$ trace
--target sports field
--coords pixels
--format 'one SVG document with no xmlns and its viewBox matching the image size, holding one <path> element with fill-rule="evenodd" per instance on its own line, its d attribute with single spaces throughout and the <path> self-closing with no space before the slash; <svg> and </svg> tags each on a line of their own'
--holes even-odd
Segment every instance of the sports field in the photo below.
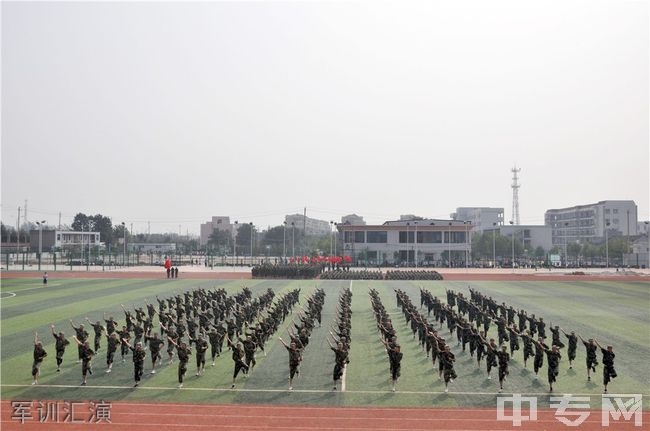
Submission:
<svg viewBox="0 0 650 431">
<path fill-rule="evenodd" d="M 396 304 L 393 288 L 406 290 L 414 303 L 419 304 L 419 285 L 445 301 L 445 288 L 468 294 L 468 282 L 456 281 L 411 282 L 385 281 L 187 280 L 105 279 L 58 279 L 54 275 L 46 288 L 34 279 L 2 279 L 2 351 L 1 355 L 2 399 L 7 400 L 119 400 L 143 403 L 182 403 L 400 407 L 470 408 L 495 408 L 498 384 L 494 370 L 492 380 L 487 380 L 484 365 L 478 370 L 475 361 L 452 342 L 458 377 L 450 386 L 450 394 L 443 393 L 444 385 L 412 336 Z M 228 352 L 217 359 L 215 367 L 208 366 L 204 376 L 194 377 L 194 360 L 190 359 L 184 389 L 177 389 L 177 364 L 160 366 L 158 374 L 150 375 L 150 359 L 145 360 L 145 375 L 139 388 L 133 388 L 133 365 L 129 357 L 125 363 L 116 362 L 112 374 L 105 374 L 105 340 L 93 362 L 94 374 L 89 377 L 88 386 L 80 388 L 81 374 L 74 345 L 67 348 L 61 372 L 56 374 L 55 351 L 49 325 L 73 335 L 68 319 L 81 323 L 87 315 L 92 321 L 103 320 L 103 311 L 121 323 L 125 320 L 120 304 L 130 308 L 143 305 L 144 298 L 154 301 L 155 295 L 162 297 L 197 287 L 221 287 L 231 294 L 241 289 L 244 284 L 257 296 L 270 287 L 280 294 L 300 286 L 303 299 L 317 286 L 324 288 L 327 295 L 323 310 L 323 327 L 314 329 L 292 392 L 287 391 L 288 354 L 275 338 L 266 345 L 267 356 L 258 353 L 258 364 L 247 379 L 239 379 L 237 390 L 230 389 L 233 364 Z M 610 385 L 610 393 L 644 394 L 644 410 L 650 405 L 650 292 L 648 283 L 630 282 L 472 281 L 470 286 L 496 299 L 543 317 L 546 322 L 614 346 L 618 376 Z M 350 363 L 345 372 L 345 392 L 331 392 L 331 376 L 335 356 L 326 344 L 326 327 L 332 322 L 340 289 L 348 286 L 353 290 Z M 367 293 L 369 286 L 378 289 L 385 307 L 392 315 L 404 355 L 397 393 L 390 392 L 388 359 L 379 338 Z M 586 379 L 584 347 L 580 344 L 574 369 L 569 369 L 565 354 L 555 390 L 556 394 L 591 395 L 591 408 L 600 408 L 602 388 L 602 364 L 590 383 Z M 538 381 L 533 378 L 531 360 L 526 371 L 523 367 L 522 352 L 514 354 L 504 392 L 539 395 L 540 408 L 549 406 L 546 379 L 546 363 Z M 32 340 L 36 329 L 49 355 L 44 361 L 38 386 L 31 386 Z M 496 338 L 496 327 L 492 324 L 489 335 Z M 446 327 L 440 333 L 450 340 Z M 288 320 L 280 328 L 281 332 L 290 324 Z"/>
</svg>

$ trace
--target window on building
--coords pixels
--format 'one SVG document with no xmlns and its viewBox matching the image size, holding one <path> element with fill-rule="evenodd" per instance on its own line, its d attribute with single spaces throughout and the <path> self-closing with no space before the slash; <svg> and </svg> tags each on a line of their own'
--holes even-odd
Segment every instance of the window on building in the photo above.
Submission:
<svg viewBox="0 0 650 431">
<path fill-rule="evenodd" d="M 61 235 L 59 234 L 57 234 L 57 241 L 60 241 L 61 239 Z"/>
<path fill-rule="evenodd" d="M 418 236 L 417 237 L 418 243 L 441 243 L 442 241 L 442 233 L 440 232 L 435 232 L 426 231 L 422 232 L 418 232 Z"/>
<path fill-rule="evenodd" d="M 618 209 L 616 208 L 614 208 L 613 211 L 614 214 L 617 214 L 618 213 Z"/>
<path fill-rule="evenodd" d="M 365 231 L 355 231 L 354 234 L 354 242 L 357 243 L 364 243 L 365 241 Z"/>
<path fill-rule="evenodd" d="M 465 232 L 444 232 L 445 243 L 464 243 L 465 241 Z"/>
<path fill-rule="evenodd" d="M 370 243 L 387 243 L 387 231 L 367 231 L 367 242 Z"/>
<path fill-rule="evenodd" d="M 354 237 L 353 232 L 349 231 L 345 231 L 344 234 L 344 242 L 347 243 L 352 243 Z"/>
<path fill-rule="evenodd" d="M 405 232 L 407 231 L 400 231 L 399 234 L 399 242 L 402 243 L 413 243 L 414 241 L 414 233 L 413 231 Z M 408 242 L 407 239 L 407 234 L 408 232 Z"/>
</svg>

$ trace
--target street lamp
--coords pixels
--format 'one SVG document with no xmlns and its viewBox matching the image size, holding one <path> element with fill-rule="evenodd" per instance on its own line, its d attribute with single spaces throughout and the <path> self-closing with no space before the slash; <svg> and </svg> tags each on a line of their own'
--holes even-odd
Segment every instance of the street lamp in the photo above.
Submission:
<svg viewBox="0 0 650 431">
<path fill-rule="evenodd" d="M 418 264 L 418 257 L 417 234 L 418 222 L 416 221 L 414 222 L 415 226 L 414 245 L 414 253 L 415 267 L 417 270 Z"/>
<path fill-rule="evenodd" d="M 42 221 L 37 221 L 36 223 L 39 227 L 39 237 L 38 266 L 38 270 L 40 271 L 41 270 L 41 266 L 42 246 L 42 229 L 43 225 L 47 222 L 44 220 Z"/>
<path fill-rule="evenodd" d="M 336 222 L 334 222 L 334 226 L 335 232 L 334 234 L 335 238 L 334 245 L 334 255 L 337 255 L 337 251 L 338 235 L 338 223 Z"/>
<path fill-rule="evenodd" d="M 435 226 L 435 224 L 436 223 L 432 222 L 431 221 L 430 226 Z M 434 263 L 433 256 L 432 259 L 431 264 L 434 265 L 435 265 Z M 435 236 L 433 240 L 435 243 Z M 433 233 L 432 231 L 432 235 L 433 237 Z"/>
<path fill-rule="evenodd" d="M 286 261 L 286 228 L 287 224 L 286 219 L 283 223 L 283 260 Z"/>
<path fill-rule="evenodd" d="M 253 231 L 254 227 L 252 222 L 249 223 L 250 227 L 251 245 L 250 253 L 251 255 L 251 267 L 253 263 Z"/>
<path fill-rule="evenodd" d="M 410 249 L 409 230 L 410 222 L 407 222 L 406 225 L 406 234 L 407 232 L 406 239 L 407 240 L 406 242 L 407 246 L 406 247 L 407 254 L 406 255 L 407 259 L 406 260 L 406 266 L 409 267 L 409 254 Z"/>
<path fill-rule="evenodd" d="M 235 231 L 234 244 L 234 248 L 233 252 L 235 259 L 234 265 L 236 266 L 237 262 L 237 242 L 238 226 L 238 222 L 237 220 L 234 222 L 235 226 Z"/>
<path fill-rule="evenodd" d="M 91 232 L 92 230 L 90 220 L 88 223 L 89 238 L 88 236 L 88 252 L 87 267 L 87 271 L 89 270 L 89 266 L 91 255 L 91 242 L 90 240 L 91 236 Z"/>
<path fill-rule="evenodd" d="M 465 245 L 466 243 L 465 252 L 465 258 L 466 270 L 468 267 L 469 250 L 467 249 L 468 239 L 468 224 L 472 222 L 468 221 L 464 221 L 463 223 L 465 226 Z"/>
<path fill-rule="evenodd" d="M 567 246 L 568 240 L 568 227 L 569 223 L 567 222 L 564 223 L 565 229 L 564 234 L 564 238 L 565 258 L 565 268 L 568 268 L 568 250 Z"/>
<path fill-rule="evenodd" d="M 333 226 L 334 222 L 332 221 L 330 221 L 330 256 L 332 256 L 333 250 Z"/>
<path fill-rule="evenodd" d="M 496 229 L 497 223 L 495 222 L 493 222 L 493 268 L 496 268 L 496 250 L 495 243 Z"/>
<path fill-rule="evenodd" d="M 513 227 L 513 230 L 511 234 L 512 242 L 512 266 L 513 270 L 515 268 L 514 253 L 514 243 L 515 231 Z M 513 220 L 509 221 L 510 225 L 513 226 L 514 224 Z"/>
<path fill-rule="evenodd" d="M 292 230 L 292 255 L 295 262 L 295 222 L 291 222 Z"/>
<path fill-rule="evenodd" d="M 451 267 L 451 229 L 452 223 L 450 220 L 448 230 L 448 243 L 449 253 L 448 257 L 449 263 L 448 261 L 449 267 L 450 269 Z"/>
<path fill-rule="evenodd" d="M 121 224 L 123 228 L 123 267 L 125 266 L 126 250 L 126 224 L 125 222 L 121 222 Z"/>
<path fill-rule="evenodd" d="M 606 268 L 609 268 L 609 260 L 608 241 L 608 227 L 610 226 L 610 222 L 606 222 L 605 236 L 606 242 Z"/>
</svg>

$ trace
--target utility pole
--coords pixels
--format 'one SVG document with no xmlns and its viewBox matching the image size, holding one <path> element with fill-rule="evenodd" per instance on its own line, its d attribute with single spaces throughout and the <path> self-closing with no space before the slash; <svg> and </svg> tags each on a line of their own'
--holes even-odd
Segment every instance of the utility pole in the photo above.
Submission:
<svg viewBox="0 0 650 431">
<path fill-rule="evenodd" d="M 148 221 L 148 237 L 150 234 L 150 221 Z"/>
<path fill-rule="evenodd" d="M 61 230 L 61 214 L 62 216 L 61 212 L 59 212 L 59 216 L 58 229 Z"/>
<path fill-rule="evenodd" d="M 27 204 L 28 202 L 26 198 L 24 206 L 24 225 L 27 225 Z"/>
</svg>

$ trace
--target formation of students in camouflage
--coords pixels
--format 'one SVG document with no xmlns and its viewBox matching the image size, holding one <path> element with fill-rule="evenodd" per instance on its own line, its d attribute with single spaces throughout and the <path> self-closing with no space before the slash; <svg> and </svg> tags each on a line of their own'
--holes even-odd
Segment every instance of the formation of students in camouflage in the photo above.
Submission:
<svg viewBox="0 0 650 431">
<path fill-rule="evenodd" d="M 106 373 L 110 373 L 119 347 L 122 362 L 126 362 L 126 356 L 132 352 L 135 386 L 139 386 L 144 370 L 145 359 L 147 355 L 151 358 L 151 374 L 156 374 L 156 367 L 162 363 L 162 357 L 165 346 L 169 364 L 173 363 L 174 356 L 178 356 L 178 387 L 182 387 L 193 345 L 197 368 L 196 377 L 203 375 L 209 348 L 213 367 L 216 358 L 221 355 L 225 343 L 231 351 L 234 364 L 232 388 L 239 373 L 247 374 L 255 365 L 255 355 L 258 350 L 264 352 L 264 346 L 299 301 L 300 288 L 278 297 L 271 288 L 260 296 L 253 298 L 250 289 L 246 288 L 234 295 L 228 296 L 224 289 L 207 290 L 200 288 L 163 299 L 156 297 L 159 308 L 145 300 L 145 307 L 136 307 L 131 311 L 122 306 L 125 316 L 125 324 L 120 326 L 113 316 L 104 316 L 104 322 L 93 323 L 86 318 L 94 333 L 93 344 L 84 325 L 69 321 L 76 334 L 72 337 L 78 347 L 78 361 L 82 366 L 82 385 L 86 385 L 88 376 L 93 374 L 92 359 L 100 348 L 102 338 L 106 338 Z M 296 338 L 306 345 L 305 332 L 307 340 L 315 318 L 319 323 L 324 292 L 318 289 L 308 300 L 308 309 L 299 314 L 300 324 L 296 324 L 298 331 Z M 55 341 L 57 372 L 59 372 L 66 348 L 70 343 L 62 331 L 58 332 L 52 324 L 51 331 Z M 34 360 L 32 368 L 33 384 L 37 383 L 41 365 L 47 355 L 35 332 L 34 343 Z M 155 331 L 153 321 L 156 314 L 159 321 L 159 333 Z"/>
<path fill-rule="evenodd" d="M 158 308 L 145 300 L 146 308 L 136 307 L 131 311 L 122 306 L 127 324 L 120 327 L 113 317 L 104 315 L 104 324 L 85 319 L 94 331 L 93 345 L 83 324 L 69 323 L 75 332 L 74 340 L 83 378 L 82 385 L 86 385 L 88 376 L 92 374 L 91 362 L 104 336 L 107 342 L 106 373 L 110 373 L 119 346 L 122 362 L 131 351 L 136 387 L 142 378 L 147 350 L 151 359 L 151 374 L 155 374 L 165 347 L 170 365 L 178 355 L 178 381 L 181 388 L 194 343 L 198 378 L 204 373 L 208 348 L 213 366 L 225 343 L 231 351 L 234 365 L 232 388 L 240 371 L 246 375 L 256 365 L 255 356 L 258 350 L 264 352 L 264 346 L 299 301 L 300 288 L 277 298 L 271 289 L 253 299 L 251 289 L 245 288 L 240 292 L 229 297 L 223 289 L 197 289 L 163 299 L 156 297 Z M 455 357 L 441 331 L 445 322 L 451 338 L 455 334 L 458 344 L 473 357 L 476 352 L 477 368 L 485 358 L 487 378 L 491 379 L 492 368 L 498 368 L 499 390 L 501 392 L 509 372 L 509 362 L 522 343 L 524 368 L 531 358 L 536 379 L 547 358 L 547 380 L 551 392 L 558 376 L 562 349 L 566 347 L 569 367 L 573 368 L 579 339 L 583 344 L 586 352 L 587 380 L 596 372 L 598 348 L 602 354 L 604 393 L 613 378 L 618 377 L 614 368 L 615 354 L 611 345 L 605 348 L 595 339 L 585 340 L 573 331 L 567 333 L 560 326 L 547 325 L 543 318 L 503 303 L 499 304 L 492 298 L 470 288 L 470 298 L 447 289 L 445 303 L 424 289 L 420 289 L 420 307 L 415 306 L 405 291 L 395 289 L 397 305 L 426 356 L 430 357 L 440 379 L 444 379 L 446 393 L 457 376 L 454 367 Z M 325 298 L 325 291 L 317 287 L 288 329 L 289 342 L 279 339 L 289 353 L 289 389 L 293 389 L 293 383 L 313 329 L 321 327 L 321 313 Z M 349 360 L 352 292 L 347 287 L 339 295 L 336 318 L 327 340 L 335 355 L 332 386 L 335 391 Z M 391 319 L 375 289 L 370 289 L 369 294 L 381 341 L 384 345 L 389 359 L 392 390 L 396 390 L 403 355 Z M 41 364 L 47 355 L 35 332 L 32 373 L 33 385 L 37 383 Z M 52 324 L 51 331 L 55 341 L 57 373 L 61 366 L 66 348 L 70 343 L 63 332 L 58 332 Z M 486 335 L 492 323 L 496 325 L 498 342 Z M 160 334 L 154 331 L 153 319 L 158 314 Z M 426 307 L 426 314 L 419 311 Z"/>
<path fill-rule="evenodd" d="M 323 272 L 325 265 L 321 263 L 300 264 L 290 263 L 280 263 L 276 264 L 267 263 L 253 266 L 251 273 L 253 278 L 271 278 L 294 279 L 313 279 Z"/>
<path fill-rule="evenodd" d="M 321 279 L 339 280 L 442 280 L 443 276 L 436 271 L 413 271 L 409 270 L 401 271 L 402 270 L 387 271 L 384 275 L 381 271 L 375 270 L 355 270 L 353 271 L 329 271 L 323 272 L 320 276 Z"/>
<path fill-rule="evenodd" d="M 446 393 L 449 385 L 457 377 L 454 367 L 455 355 L 450 351 L 449 342 L 438 333 L 445 322 L 451 336 L 455 335 L 464 352 L 468 348 L 472 358 L 476 352 L 477 367 L 481 366 L 481 360 L 485 358 L 487 378 L 491 379 L 491 368 L 498 368 L 499 392 L 503 391 L 503 385 L 509 373 L 508 367 L 512 355 L 520 349 L 519 337 L 524 345 L 523 353 L 524 365 L 526 369 L 528 359 L 533 358 L 533 367 L 536 380 L 547 356 L 547 379 L 551 393 L 559 372 L 561 356 L 560 349 L 566 347 L 570 369 L 576 357 L 578 338 L 583 343 L 586 353 L 587 380 L 591 381 L 591 373 L 596 372 L 598 348 L 602 352 L 604 393 L 611 380 L 617 376 L 614 366 L 615 355 L 612 346 L 602 347 L 596 339 L 585 340 L 573 331 L 568 333 L 558 326 L 549 325 L 551 339 L 549 347 L 545 320 L 523 310 L 517 310 L 503 302 L 499 304 L 493 299 L 470 288 L 470 298 L 450 290 L 446 291 L 446 304 L 424 289 L 420 289 L 420 308 L 427 307 L 426 315 L 422 314 L 403 290 L 395 290 L 397 305 L 402 311 L 415 339 L 416 335 L 427 357 L 431 356 L 434 368 L 438 359 L 438 376 L 444 379 Z M 393 385 L 399 376 L 399 362 L 402 357 L 392 324 L 375 292 L 371 291 L 371 299 L 380 331 L 390 359 Z M 498 342 L 486 336 L 492 322 L 497 326 Z M 568 346 L 564 345 L 560 332 L 566 337 Z M 510 353 L 507 346 L 504 342 L 509 342 Z"/>
</svg>

